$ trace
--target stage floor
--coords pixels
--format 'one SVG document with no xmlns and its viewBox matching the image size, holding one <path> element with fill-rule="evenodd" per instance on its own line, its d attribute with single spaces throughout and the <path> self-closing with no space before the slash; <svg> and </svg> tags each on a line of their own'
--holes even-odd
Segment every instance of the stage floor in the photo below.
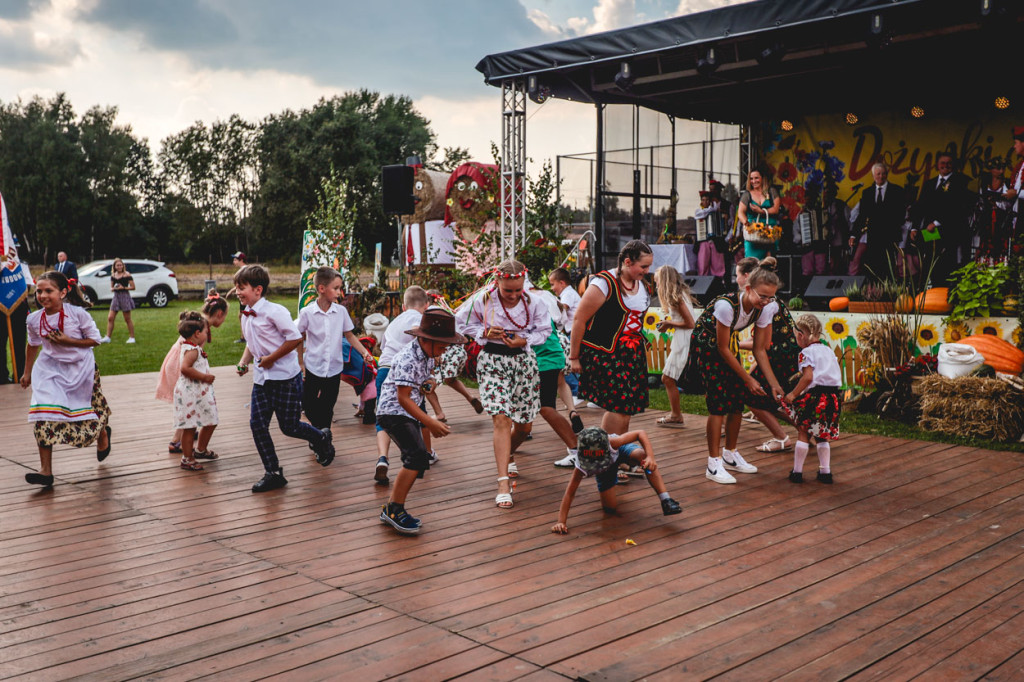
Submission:
<svg viewBox="0 0 1024 682">
<path fill-rule="evenodd" d="M 22 482 L 38 459 L 25 415 L 29 392 L 0 385 L 0 473 L 0 677 L 7 679 L 336 679 L 479 680 L 786 679 L 1020 679 L 1024 665 L 1024 459 L 1020 454 L 861 435 L 846 436 L 832 448 L 836 485 L 788 483 L 791 455 L 755 453 L 767 431 L 745 424 L 740 449 L 761 471 L 726 487 L 705 480 L 704 418 L 688 417 L 685 431 L 654 428 L 655 412 L 633 421 L 650 430 L 669 489 L 685 508 L 682 515 L 664 518 L 654 495 L 641 480 L 619 488 L 621 517 L 603 515 L 593 483 L 583 482 L 564 538 L 549 533 L 569 473 L 550 464 L 565 453 L 546 424 L 524 448 L 514 510 L 496 509 L 490 422 L 443 389 L 453 436 L 437 442 L 441 461 L 414 489 L 409 508 L 425 523 L 420 537 L 400 537 L 376 519 L 387 490 L 373 484 L 373 429 L 355 423 L 349 390 L 339 401 L 335 464 L 319 468 L 304 444 L 277 436 L 289 487 L 259 496 L 248 491 L 261 472 L 247 426 L 248 381 L 226 367 L 215 369 L 222 424 L 212 445 L 223 456 L 201 473 L 184 473 L 166 452 L 171 408 L 152 399 L 155 374 L 105 377 L 103 385 L 113 409 L 113 453 L 98 465 L 92 449 L 56 451 L 57 486 L 42 492 Z M 598 423 L 597 410 L 583 410 L 585 422 Z"/>
</svg>

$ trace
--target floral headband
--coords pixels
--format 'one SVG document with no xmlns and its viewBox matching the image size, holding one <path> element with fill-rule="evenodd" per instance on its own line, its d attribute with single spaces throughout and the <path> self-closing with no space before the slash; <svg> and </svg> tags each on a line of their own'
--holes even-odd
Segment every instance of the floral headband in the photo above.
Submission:
<svg viewBox="0 0 1024 682">
<path fill-rule="evenodd" d="M 220 298 L 220 297 L 219 293 L 215 291 L 211 291 L 208 295 L 206 299 L 206 300 L 210 301 L 211 300 L 216 300 Z"/>
<path fill-rule="evenodd" d="M 491 272 L 496 278 L 505 279 L 516 279 L 527 276 L 528 269 L 524 267 L 523 271 L 519 273 L 503 273 L 496 270 Z"/>
</svg>

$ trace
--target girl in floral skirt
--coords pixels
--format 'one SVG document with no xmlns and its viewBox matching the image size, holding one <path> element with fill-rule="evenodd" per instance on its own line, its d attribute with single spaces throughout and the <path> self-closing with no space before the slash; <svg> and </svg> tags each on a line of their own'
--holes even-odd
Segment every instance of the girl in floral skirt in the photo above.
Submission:
<svg viewBox="0 0 1024 682">
<path fill-rule="evenodd" d="M 183 340 L 179 348 L 180 360 L 180 373 L 174 388 L 174 426 L 182 432 L 182 455 L 180 468 L 196 472 L 204 468 L 196 459 L 217 459 L 217 455 L 207 447 L 210 439 L 219 421 L 215 397 L 212 385 L 216 377 L 211 374 L 207 354 L 203 349 L 208 337 L 208 322 L 199 314 L 193 312 L 178 323 L 178 333 Z M 198 443 L 193 442 L 194 429 L 199 429 Z"/>
<path fill-rule="evenodd" d="M 795 324 L 797 341 L 801 348 L 798 363 L 801 374 L 796 386 L 785 398 L 785 407 L 798 428 L 799 434 L 794 453 L 794 465 L 789 477 L 790 482 L 803 483 L 802 467 L 809 450 L 809 439 L 812 435 L 816 441 L 816 450 L 819 461 L 818 482 L 833 484 L 833 479 L 830 467 L 830 441 L 839 438 L 838 426 L 842 402 L 840 394 L 841 370 L 837 358 L 829 346 L 821 343 L 822 324 L 814 315 L 800 315 Z"/>
<path fill-rule="evenodd" d="M 540 409 L 540 381 L 537 361 L 532 347 L 542 345 L 551 333 L 551 317 L 544 302 L 524 291 L 527 271 L 523 264 L 514 260 L 505 260 L 494 269 L 494 281 L 481 292 L 470 297 L 456 312 L 458 331 L 482 345 L 477 364 L 480 397 L 485 411 L 492 416 L 494 430 L 493 443 L 498 472 L 498 494 L 494 500 L 498 507 L 509 508 L 513 506 L 510 470 L 511 453 L 525 440 Z"/>
<path fill-rule="evenodd" d="M 53 485 L 52 448 L 59 443 L 81 448 L 96 442 L 97 460 L 102 462 L 110 453 L 110 410 L 101 390 L 99 374 L 92 349 L 99 344 L 101 338 L 96 324 L 86 310 L 91 304 L 85 299 L 77 285 L 71 285 L 62 273 L 51 271 L 40 276 L 36 283 L 36 298 L 42 309 L 30 314 L 26 320 L 28 344 L 25 369 L 21 379 L 22 388 L 33 388 L 28 420 L 35 423 L 33 431 L 37 443 L 41 463 L 39 472 L 26 474 L 25 478 L 28 483 L 49 487 Z"/>
</svg>

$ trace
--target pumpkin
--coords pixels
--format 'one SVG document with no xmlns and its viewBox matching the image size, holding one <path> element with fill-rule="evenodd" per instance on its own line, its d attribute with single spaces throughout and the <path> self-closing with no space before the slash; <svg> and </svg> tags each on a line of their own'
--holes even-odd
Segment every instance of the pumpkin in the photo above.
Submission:
<svg viewBox="0 0 1024 682">
<path fill-rule="evenodd" d="M 935 287 L 927 290 L 918 295 L 916 300 L 918 312 L 926 314 L 946 314 L 952 311 L 952 306 L 948 301 L 949 288 L 941 287 Z"/>
<path fill-rule="evenodd" d="M 834 297 L 829 302 L 829 309 L 834 312 L 844 311 L 848 308 L 849 302 L 849 297 Z"/>
<path fill-rule="evenodd" d="M 975 334 L 962 339 L 958 342 L 974 347 L 984 358 L 984 362 L 998 372 L 1006 373 L 1016 376 L 1024 372 L 1024 351 L 1020 350 L 1010 343 L 993 335 L 983 334 Z"/>
<path fill-rule="evenodd" d="M 913 297 L 907 294 L 901 294 L 897 299 L 895 303 L 895 308 L 897 312 L 903 314 L 912 313 L 915 308 L 915 301 Z"/>
</svg>

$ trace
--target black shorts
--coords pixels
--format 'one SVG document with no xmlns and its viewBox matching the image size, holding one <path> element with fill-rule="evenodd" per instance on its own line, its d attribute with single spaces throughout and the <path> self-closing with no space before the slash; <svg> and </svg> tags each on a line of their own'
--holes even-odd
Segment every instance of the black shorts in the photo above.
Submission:
<svg viewBox="0 0 1024 682">
<path fill-rule="evenodd" d="M 403 468 L 423 472 L 430 468 L 430 454 L 425 445 L 422 433 L 422 425 L 417 421 L 403 415 L 377 415 L 377 423 L 388 435 L 400 449 Z"/>
<path fill-rule="evenodd" d="M 559 374 L 561 373 L 562 369 L 553 369 L 540 371 L 540 403 L 542 407 L 556 408 L 556 404 Z"/>
</svg>

